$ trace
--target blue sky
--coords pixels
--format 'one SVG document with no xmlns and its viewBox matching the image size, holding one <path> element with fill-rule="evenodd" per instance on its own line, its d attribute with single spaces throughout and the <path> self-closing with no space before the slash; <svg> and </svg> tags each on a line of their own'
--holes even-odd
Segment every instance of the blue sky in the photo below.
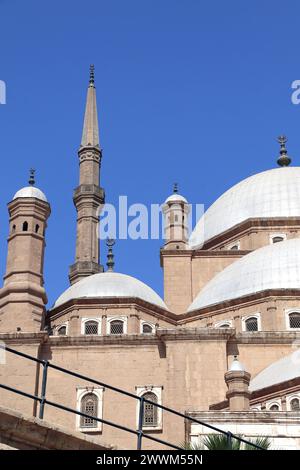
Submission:
<svg viewBox="0 0 300 470">
<path fill-rule="evenodd" d="M 230 186 L 250 175 L 276 166 L 278 152 L 277 135 L 284 133 L 289 137 L 288 150 L 296 166 L 300 161 L 300 107 L 291 103 L 291 83 L 300 78 L 299 39 L 300 2 L 288 0 L 284 3 L 275 0 L 229 1 L 175 0 L 72 0 L 44 2 L 36 0 L 0 0 L 0 79 L 7 83 L 7 105 L 0 105 L 0 151 L 2 164 L 0 194 L 0 271 L 4 274 L 8 228 L 7 203 L 16 191 L 27 183 L 29 167 L 36 167 L 38 186 L 46 193 L 52 208 L 47 234 L 45 277 L 50 304 L 68 285 L 68 266 L 74 262 L 76 215 L 72 200 L 72 190 L 78 183 L 77 151 L 81 136 L 89 63 L 95 63 L 101 142 L 103 153 L 101 183 L 106 189 L 107 202 L 115 203 L 120 195 L 128 195 L 129 203 L 161 203 L 171 191 L 173 182 L 178 181 L 182 192 L 191 203 L 203 203 L 207 207 Z M 162 294 L 162 273 L 159 263 L 159 251 L 162 241 L 118 241 L 115 249 L 117 270 L 138 277 Z M 102 263 L 106 261 L 106 249 L 102 248 Z"/>
</svg>

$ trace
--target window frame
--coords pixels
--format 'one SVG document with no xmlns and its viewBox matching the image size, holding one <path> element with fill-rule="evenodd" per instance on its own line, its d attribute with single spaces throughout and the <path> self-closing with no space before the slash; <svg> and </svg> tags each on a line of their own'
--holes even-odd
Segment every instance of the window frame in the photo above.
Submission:
<svg viewBox="0 0 300 470">
<path fill-rule="evenodd" d="M 300 410 L 300 396 L 298 395 L 292 395 L 288 397 L 287 398 L 288 411 L 295 411 L 299 412 Z M 292 410 L 291 406 L 291 402 L 295 399 L 297 399 L 299 403 L 299 409 L 297 410 Z"/>
<path fill-rule="evenodd" d="M 155 324 L 152 323 L 148 321 L 142 320 L 140 322 L 140 334 L 146 335 L 155 334 Z M 152 332 L 151 333 L 147 333 L 143 332 L 143 329 L 144 325 L 147 325 L 151 327 L 152 328 Z"/>
<path fill-rule="evenodd" d="M 85 317 L 81 319 L 81 335 L 88 336 L 88 337 L 93 336 L 101 336 L 102 330 L 102 321 L 101 317 Z M 86 334 L 85 331 L 85 323 L 90 322 L 88 321 L 93 321 L 98 323 L 98 333 L 96 334 Z"/>
<path fill-rule="evenodd" d="M 81 412 L 81 402 L 85 395 L 93 393 L 98 399 L 98 409 L 97 418 L 102 419 L 103 417 L 103 397 L 104 387 L 100 387 L 77 387 L 76 390 L 77 394 L 76 403 L 76 410 Z M 102 422 L 96 421 L 96 427 L 81 427 L 81 416 L 76 414 L 76 430 L 86 433 L 96 433 L 102 432 L 103 424 Z"/>
<path fill-rule="evenodd" d="M 227 250 L 230 251 L 239 251 L 240 249 L 240 240 L 235 240 L 237 241 L 233 242 L 227 246 Z M 236 245 L 237 247 L 237 249 L 233 249 Z"/>
<path fill-rule="evenodd" d="M 300 308 L 290 308 L 285 310 L 285 315 L 286 329 L 290 331 L 300 331 L 300 328 L 292 328 L 290 325 L 290 317 L 289 319 L 290 314 L 295 313 L 299 313 L 300 316 Z"/>
<path fill-rule="evenodd" d="M 55 329 L 55 336 L 68 336 L 69 322 L 67 321 L 63 323 L 56 326 Z M 66 327 L 66 333 L 63 335 L 59 335 L 59 333 L 58 333 L 60 328 L 63 328 L 61 327 Z"/>
<path fill-rule="evenodd" d="M 282 405 L 280 400 L 273 400 L 271 401 L 270 401 L 266 403 L 266 407 L 267 411 L 276 412 L 282 411 Z M 271 410 L 271 407 L 275 405 L 278 406 L 278 410 Z"/>
<path fill-rule="evenodd" d="M 270 244 L 281 243 L 279 242 L 273 242 L 274 238 L 280 237 L 284 240 L 281 241 L 285 241 L 287 238 L 287 237 L 286 233 L 270 233 L 269 238 Z"/>
<path fill-rule="evenodd" d="M 261 326 L 261 318 L 260 313 L 253 313 L 255 314 L 250 314 L 246 316 L 242 317 L 242 331 L 248 333 L 253 333 L 257 332 L 262 331 Z M 257 319 L 257 323 L 258 329 L 255 331 L 251 331 L 247 330 L 246 325 L 246 321 L 250 319 L 251 318 L 255 318 Z"/>
<path fill-rule="evenodd" d="M 124 328 L 123 329 L 123 333 L 121 334 L 120 335 L 126 335 L 128 330 L 127 329 L 127 323 L 128 317 L 126 316 L 122 316 L 122 315 L 120 316 L 111 316 L 107 317 L 106 322 L 106 334 L 112 336 L 119 336 L 119 335 L 111 334 L 110 329 L 111 331 L 111 322 L 116 321 L 122 321 L 123 323 Z"/>
<path fill-rule="evenodd" d="M 136 386 L 136 392 L 137 396 L 141 397 L 147 393 L 152 393 L 156 396 L 157 400 L 157 404 L 162 405 L 162 394 L 163 386 L 154 386 L 151 385 L 147 386 Z M 145 432 L 158 431 L 163 431 L 163 414 L 161 408 L 157 407 L 157 426 L 143 426 L 142 430 Z M 139 428 L 139 418 L 140 400 L 137 400 L 136 413 L 136 425 L 137 431 Z"/>
<path fill-rule="evenodd" d="M 233 328 L 233 321 L 231 320 L 221 320 L 217 322 L 214 325 L 215 328 L 226 328 L 221 326 L 221 325 L 228 324 L 227 328 Z"/>
</svg>

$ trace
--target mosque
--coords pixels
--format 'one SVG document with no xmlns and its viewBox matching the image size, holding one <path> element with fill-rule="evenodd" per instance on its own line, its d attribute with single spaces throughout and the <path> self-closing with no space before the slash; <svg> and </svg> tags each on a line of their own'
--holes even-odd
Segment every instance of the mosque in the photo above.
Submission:
<svg viewBox="0 0 300 470">
<path fill-rule="evenodd" d="M 45 193 L 36 187 L 32 172 L 28 186 L 17 191 L 9 204 L 7 260 L 3 286 L 0 290 L 0 340 L 7 346 L 176 410 L 195 419 L 249 438 L 264 436 L 270 437 L 273 448 L 300 449 L 300 167 L 291 166 L 284 135 L 278 138 L 280 148 L 278 167 L 248 177 L 221 195 L 202 216 L 189 238 L 187 232 L 189 203 L 176 189 L 163 203 L 166 237 L 160 255 L 164 286 L 164 299 L 145 283 L 126 274 L 115 272 L 111 245 L 106 269 L 101 264 L 97 231 L 99 212 L 105 201 L 104 189 L 100 185 L 101 149 L 99 135 L 94 70 L 91 66 L 81 144 L 79 148 L 79 184 L 74 191 L 73 198 L 77 213 L 77 233 L 75 259 L 69 270 L 70 287 L 62 293 L 51 308 L 47 310 L 47 291 L 52 288 L 44 284 L 44 259 L 47 223 L 51 210 Z M 136 437 L 92 418 L 96 417 L 137 430 L 138 410 L 135 400 L 76 377 L 61 374 L 59 370 L 48 369 L 47 398 L 91 416 L 83 417 L 46 405 L 44 419 L 68 429 L 112 444 L 120 448 L 135 449 Z M 200 424 L 183 420 L 147 403 L 142 427 L 145 433 L 173 443 L 189 441 L 195 444 L 211 431 Z M 35 363 L 7 354 L 6 362 L 0 365 L 0 382 L 39 395 L 42 385 L 42 376 Z M 0 405 L 30 416 L 37 416 L 37 406 L 29 399 L 0 388 Z M 155 442 L 144 440 L 144 446 L 149 449 L 162 448 Z"/>
</svg>

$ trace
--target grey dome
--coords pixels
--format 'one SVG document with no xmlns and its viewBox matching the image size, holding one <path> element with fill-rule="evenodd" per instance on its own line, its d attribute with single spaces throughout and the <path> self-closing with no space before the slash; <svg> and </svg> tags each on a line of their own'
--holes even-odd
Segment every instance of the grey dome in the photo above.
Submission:
<svg viewBox="0 0 300 470">
<path fill-rule="evenodd" d="M 300 376 L 300 353 L 299 348 L 291 354 L 273 363 L 258 374 L 251 380 L 249 388 L 251 392 L 261 389 L 277 384 L 296 378 Z"/>
<path fill-rule="evenodd" d="M 45 202 L 47 202 L 47 199 L 45 195 L 41 190 L 34 186 L 27 186 L 29 187 L 25 187 L 16 192 L 16 193 L 13 198 L 13 200 L 17 199 L 18 198 L 36 198 L 41 200 Z"/>
<path fill-rule="evenodd" d="M 58 298 L 53 307 L 54 309 L 72 299 L 87 298 L 118 298 L 135 297 L 158 306 L 162 308 L 167 309 L 166 305 L 157 293 L 151 288 L 137 279 L 128 275 L 112 272 L 105 272 L 92 275 L 85 278 L 71 286 Z"/>
<path fill-rule="evenodd" d="M 251 218 L 294 217 L 300 216 L 300 167 L 286 167 L 282 168 L 277 168 L 259 173 L 244 180 L 234 186 L 227 191 L 213 203 L 200 219 L 197 224 L 190 237 L 189 244 L 191 248 L 201 247 L 204 242 L 218 235 L 240 223 Z"/>
<path fill-rule="evenodd" d="M 214 304 L 270 289 L 300 289 L 300 239 L 297 238 L 266 246 L 256 250 L 234 262 L 219 273 L 201 290 L 189 307 L 188 311 L 199 309 Z"/>
</svg>

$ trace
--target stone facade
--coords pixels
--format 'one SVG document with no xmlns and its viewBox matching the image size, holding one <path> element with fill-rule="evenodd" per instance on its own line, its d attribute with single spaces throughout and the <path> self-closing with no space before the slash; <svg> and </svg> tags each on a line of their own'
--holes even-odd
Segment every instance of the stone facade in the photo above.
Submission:
<svg viewBox="0 0 300 470">
<path fill-rule="evenodd" d="M 167 240 L 160 253 L 164 276 L 164 302 L 139 286 L 121 295 L 103 292 L 96 296 L 89 295 L 89 283 L 84 295 L 74 296 L 46 311 L 47 298 L 43 278 L 43 268 L 46 223 L 50 213 L 50 204 L 35 195 L 21 191 L 21 195 L 9 204 L 9 229 L 7 267 L 3 287 L 0 291 L 0 344 L 100 382 L 100 385 L 49 367 L 46 395 L 48 400 L 79 411 L 85 409 L 107 422 L 96 426 L 92 419 L 82 420 L 73 414 L 46 404 L 45 415 L 46 422 L 66 427 L 71 433 L 79 431 L 94 438 L 95 442 L 109 442 L 117 447 L 136 449 L 136 436 L 109 426 L 107 420 L 136 430 L 138 425 L 138 402 L 131 397 L 117 394 L 104 384 L 119 388 L 138 396 L 145 394 L 157 402 L 180 412 L 245 436 L 266 435 L 273 439 L 273 445 L 299 449 L 299 435 L 296 424 L 296 411 L 291 409 L 291 400 L 300 394 L 299 378 L 297 374 L 282 383 L 267 384 L 260 390 L 251 391 L 251 381 L 272 364 L 293 353 L 300 343 L 300 327 L 290 325 L 289 312 L 300 312 L 300 291 L 298 287 L 279 288 L 273 286 L 263 291 L 256 290 L 243 296 L 189 310 L 191 304 L 201 290 L 219 273 L 261 247 L 272 244 L 275 237 L 285 239 L 299 238 L 300 217 L 249 218 L 206 241 L 201 248 L 191 249 L 186 232 L 188 209 L 187 201 L 176 193 L 165 201 L 164 210 Z M 77 211 L 77 234 L 75 263 L 70 267 L 70 282 L 77 287 L 85 281 L 101 275 L 99 241 L 96 235 L 99 212 L 104 201 L 104 190 L 99 186 L 101 160 L 93 69 L 88 92 L 83 134 L 79 150 L 80 182 L 74 193 L 74 201 Z M 208 431 L 197 424 L 190 424 L 170 413 L 157 411 L 150 406 L 144 426 L 145 433 L 176 444 L 188 440 L 195 442 Z M 0 363 L 1 383 L 40 397 L 42 384 L 42 366 L 7 351 Z M 36 418 L 39 411 L 38 403 L 0 387 L 0 405 Z M 238 373 L 229 369 L 236 355 L 246 369 Z M 163 448 L 158 443 L 144 439 L 143 449 Z M 271 404 L 281 404 L 278 412 L 271 411 Z M 123 278 L 115 276 L 116 292 Z M 252 322 L 252 330 L 247 327 L 249 318 Z"/>
</svg>

